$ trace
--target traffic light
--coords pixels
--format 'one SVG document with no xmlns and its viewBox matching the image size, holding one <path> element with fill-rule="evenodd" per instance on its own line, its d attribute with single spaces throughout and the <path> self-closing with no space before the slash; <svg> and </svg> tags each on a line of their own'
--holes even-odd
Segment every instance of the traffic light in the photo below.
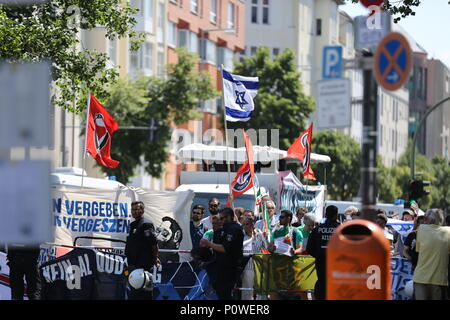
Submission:
<svg viewBox="0 0 450 320">
<path fill-rule="evenodd" d="M 426 187 L 430 185 L 430 181 L 420 180 L 411 180 L 409 186 L 409 191 L 408 189 L 409 196 L 409 200 L 417 200 L 429 194 L 431 192 L 430 191 L 423 189 Z"/>
</svg>

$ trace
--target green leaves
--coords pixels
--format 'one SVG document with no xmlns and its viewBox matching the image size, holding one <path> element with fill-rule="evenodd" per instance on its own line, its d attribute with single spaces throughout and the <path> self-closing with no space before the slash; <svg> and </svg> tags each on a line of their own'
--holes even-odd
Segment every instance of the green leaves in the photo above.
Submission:
<svg viewBox="0 0 450 320">
<path fill-rule="evenodd" d="M 200 100 L 206 100 L 219 96 L 213 88 L 208 74 L 198 74 L 197 67 L 198 56 L 189 53 L 184 49 L 178 49 L 178 63 L 174 65 L 169 65 L 167 79 L 160 79 L 152 77 L 143 77 L 134 81 L 119 80 L 116 84 L 111 85 L 106 93 L 105 107 L 120 125 L 119 130 L 114 134 L 111 152 L 112 158 L 121 161 L 120 165 L 116 169 L 100 168 L 109 175 L 114 175 L 123 183 L 128 183 L 138 165 L 143 165 L 148 173 L 154 177 L 159 177 L 163 171 L 164 165 L 168 159 L 172 127 L 186 122 L 194 118 Z M 133 126 L 148 127 L 152 119 L 157 126 L 153 141 L 149 140 L 150 130 L 140 130 L 120 129 L 120 127 Z"/>
<path fill-rule="evenodd" d="M 361 150 L 359 145 L 349 136 L 339 132 L 329 131 L 322 131 L 313 134 L 312 147 L 312 152 L 327 155 L 331 158 L 331 163 L 311 164 L 318 182 L 327 183 L 327 193 L 330 199 L 341 201 L 350 200 L 357 195 L 360 184 L 360 166 Z"/>
<path fill-rule="evenodd" d="M 255 110 L 250 120 L 245 123 L 229 123 L 229 128 L 236 129 L 236 128 L 271 129 L 278 129 L 280 138 L 280 149 L 287 149 L 291 144 L 305 128 L 307 124 L 309 116 L 314 110 L 315 106 L 312 98 L 304 94 L 301 80 L 301 74 L 297 72 L 294 52 L 288 48 L 278 56 L 271 58 L 268 47 L 260 47 L 254 56 L 244 58 L 242 62 L 236 64 L 234 73 L 244 76 L 259 76 L 260 85 L 255 101 Z"/>
<path fill-rule="evenodd" d="M 137 23 L 131 14 L 137 11 L 130 8 L 128 4 L 118 0 L 51 0 L 46 3 L 38 6 L 12 7 L 0 6 L 0 59 L 5 59 L 11 62 L 52 60 L 52 75 L 54 82 L 54 89 L 52 99 L 54 104 L 76 113 L 84 110 L 86 106 L 86 101 L 83 97 L 90 91 L 95 93 L 100 99 L 106 97 L 105 85 L 113 83 L 118 79 L 117 70 L 107 68 L 108 60 L 105 54 L 94 51 L 86 50 L 80 53 L 76 48 L 80 43 L 79 31 L 84 30 L 89 30 L 99 26 L 104 26 L 107 37 L 133 37 L 135 43 L 142 41 L 142 36 L 131 29 Z M 72 105 L 75 97 L 77 98 L 76 105 Z"/>
<path fill-rule="evenodd" d="M 415 9 L 420 6 L 421 0 L 391 0 L 386 2 L 382 7 L 384 11 L 389 11 L 393 15 L 395 24 L 403 18 L 405 18 L 410 15 L 415 15 Z M 358 0 L 350 0 L 354 3 L 358 3 Z M 450 4 L 450 0 L 448 3 Z"/>
</svg>

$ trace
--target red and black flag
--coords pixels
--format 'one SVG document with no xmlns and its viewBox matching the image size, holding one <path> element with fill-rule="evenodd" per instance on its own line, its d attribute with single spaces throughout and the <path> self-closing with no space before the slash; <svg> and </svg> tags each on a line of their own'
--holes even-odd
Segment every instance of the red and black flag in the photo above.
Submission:
<svg viewBox="0 0 450 320">
<path fill-rule="evenodd" d="M 312 122 L 308 129 L 301 134 L 289 148 L 287 151 L 288 157 L 297 159 L 303 163 L 303 175 L 305 179 L 312 180 L 316 180 L 310 164 L 311 155 L 311 151 L 312 131 L 313 126 Z"/>
<path fill-rule="evenodd" d="M 86 135 L 86 151 L 100 164 L 106 167 L 115 168 L 119 165 L 119 161 L 113 160 L 110 155 L 112 134 L 118 129 L 118 124 L 113 118 L 93 95 L 89 93 Z"/>
</svg>

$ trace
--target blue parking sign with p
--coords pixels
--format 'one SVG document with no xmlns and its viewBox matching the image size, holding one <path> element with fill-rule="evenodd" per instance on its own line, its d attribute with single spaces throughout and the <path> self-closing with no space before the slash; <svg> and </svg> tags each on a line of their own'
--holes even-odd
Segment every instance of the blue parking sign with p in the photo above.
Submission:
<svg viewBox="0 0 450 320">
<path fill-rule="evenodd" d="M 325 46 L 323 49 L 322 79 L 332 79 L 341 78 L 343 70 L 342 47 L 340 46 Z"/>
</svg>

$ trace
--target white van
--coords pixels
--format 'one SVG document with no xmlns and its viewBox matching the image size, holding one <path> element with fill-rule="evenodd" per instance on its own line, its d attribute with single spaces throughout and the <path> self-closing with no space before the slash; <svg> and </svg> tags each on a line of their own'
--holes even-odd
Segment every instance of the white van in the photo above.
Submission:
<svg viewBox="0 0 450 320">
<path fill-rule="evenodd" d="M 345 209 L 349 207 L 350 206 L 354 206 L 360 210 L 361 210 L 362 206 L 362 202 L 342 201 L 326 200 L 326 206 L 333 205 L 337 207 L 338 209 L 338 219 L 342 221 L 345 219 Z M 390 217 L 394 215 L 394 214 L 398 214 L 399 218 L 404 210 L 404 206 L 402 205 L 398 205 L 386 203 L 378 203 L 377 202 L 376 207 L 382 209 L 386 211 L 388 217 Z"/>
<path fill-rule="evenodd" d="M 53 190 L 58 189 L 80 189 L 83 181 L 82 189 L 95 189 L 112 190 L 116 189 L 120 187 L 126 187 L 121 183 L 114 180 L 87 177 L 86 171 L 80 168 L 72 167 L 60 167 L 54 169 L 51 173 L 51 186 Z"/>
<path fill-rule="evenodd" d="M 226 204 L 229 194 L 229 183 L 235 176 L 237 172 L 231 172 L 201 171 L 181 171 L 180 186 L 176 188 L 176 191 L 183 191 L 192 190 L 195 194 L 192 205 L 202 204 L 207 210 L 210 198 L 218 198 L 222 206 Z M 247 159 L 246 148 L 236 148 L 221 146 L 213 146 L 196 143 L 181 148 L 175 155 L 178 159 L 185 163 L 196 161 L 196 163 L 225 163 L 229 160 L 231 162 L 244 163 Z M 254 161 L 271 165 L 263 167 L 260 172 L 255 173 L 260 187 L 266 191 L 277 203 L 280 195 L 281 181 L 278 169 L 278 160 L 287 158 L 287 152 L 273 147 L 253 145 Z M 245 209 L 255 210 L 255 191 L 251 189 L 234 200 L 234 207 L 242 207 Z M 311 153 L 311 162 L 315 163 L 330 162 L 329 156 Z M 205 216 L 210 215 L 206 209 Z"/>
</svg>

